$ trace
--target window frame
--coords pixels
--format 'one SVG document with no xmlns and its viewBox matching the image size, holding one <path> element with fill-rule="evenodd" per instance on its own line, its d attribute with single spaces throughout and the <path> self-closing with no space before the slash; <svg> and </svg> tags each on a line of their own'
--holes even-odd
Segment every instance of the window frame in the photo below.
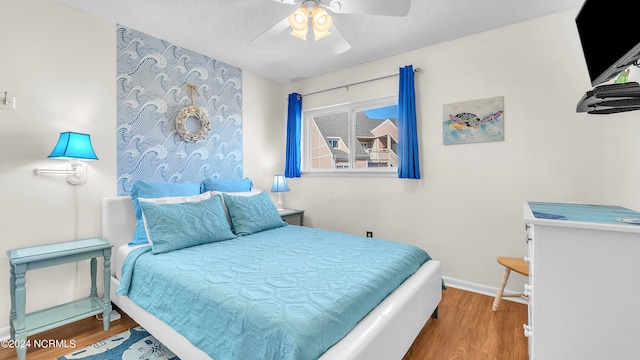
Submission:
<svg viewBox="0 0 640 360">
<path fill-rule="evenodd" d="M 356 124 L 355 119 L 357 112 L 381 107 L 395 105 L 399 104 L 396 94 L 377 98 L 332 105 L 303 110 L 302 114 L 301 163 L 301 176 L 319 176 L 342 177 L 356 176 L 369 177 L 397 177 L 398 171 L 398 167 L 378 167 L 356 168 L 353 166 L 355 158 L 354 152 L 350 152 L 349 159 L 349 168 L 315 169 L 311 168 L 311 121 L 314 116 L 328 115 L 348 112 L 348 141 L 347 145 L 349 149 L 354 149 L 354 146 L 364 146 L 354 137 Z"/>
</svg>

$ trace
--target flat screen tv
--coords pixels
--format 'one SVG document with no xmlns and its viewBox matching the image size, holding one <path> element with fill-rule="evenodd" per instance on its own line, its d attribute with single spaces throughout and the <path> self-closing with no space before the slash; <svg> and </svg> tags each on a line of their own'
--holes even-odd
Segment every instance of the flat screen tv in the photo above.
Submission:
<svg viewBox="0 0 640 360">
<path fill-rule="evenodd" d="M 622 0 L 586 0 L 575 19 L 592 86 L 598 85 L 615 77 L 640 58 L 640 27 L 636 18 L 634 1 Z"/>
</svg>

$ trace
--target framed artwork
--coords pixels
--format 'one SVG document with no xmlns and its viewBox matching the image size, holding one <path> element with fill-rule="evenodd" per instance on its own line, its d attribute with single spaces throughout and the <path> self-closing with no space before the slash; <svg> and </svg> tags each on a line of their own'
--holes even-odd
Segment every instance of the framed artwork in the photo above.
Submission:
<svg viewBox="0 0 640 360">
<path fill-rule="evenodd" d="M 504 141 L 504 98 L 502 96 L 443 105 L 443 142 L 445 145 L 496 141 Z"/>
</svg>

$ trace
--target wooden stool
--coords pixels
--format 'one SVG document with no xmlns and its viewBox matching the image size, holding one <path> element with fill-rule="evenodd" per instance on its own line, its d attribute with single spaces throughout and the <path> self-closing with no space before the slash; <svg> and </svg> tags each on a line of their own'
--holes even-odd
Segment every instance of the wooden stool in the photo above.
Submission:
<svg viewBox="0 0 640 360">
<path fill-rule="evenodd" d="M 529 277 L 529 265 L 523 258 L 503 257 L 497 257 L 498 264 L 499 263 L 505 267 L 505 271 L 502 277 L 501 283 L 495 298 L 492 309 L 494 311 L 496 311 L 502 298 L 505 297 L 513 297 L 520 296 L 527 300 L 527 298 L 525 295 L 520 293 L 518 294 L 511 294 L 505 295 L 503 292 L 509 278 L 510 273 L 512 270 L 520 274 Z"/>
</svg>

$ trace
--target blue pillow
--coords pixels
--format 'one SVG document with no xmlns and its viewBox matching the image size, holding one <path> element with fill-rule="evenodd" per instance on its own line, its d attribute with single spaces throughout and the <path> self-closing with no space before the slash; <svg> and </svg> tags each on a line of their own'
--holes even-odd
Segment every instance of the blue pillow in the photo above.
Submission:
<svg viewBox="0 0 640 360">
<path fill-rule="evenodd" d="M 251 191 L 253 184 L 251 178 L 235 179 L 230 179 L 210 178 L 202 181 L 201 186 L 201 192 L 213 191 L 228 192 L 244 192 Z"/>
<path fill-rule="evenodd" d="M 132 199 L 136 220 L 136 228 L 132 240 L 128 245 L 148 244 L 147 236 L 142 219 L 142 212 L 139 203 L 138 198 L 156 198 L 174 196 L 183 196 L 196 195 L 200 194 L 200 183 L 169 183 L 153 182 L 138 180 L 133 185 L 130 191 L 130 195 Z"/>
<path fill-rule="evenodd" d="M 227 221 L 221 198 L 217 196 L 208 199 L 196 202 L 157 204 L 149 202 L 140 202 L 144 221 L 148 236 L 152 243 L 152 253 L 158 254 L 193 246 L 214 242 L 228 240 L 236 237 L 231 230 Z"/>
<path fill-rule="evenodd" d="M 287 225 L 282 219 L 277 209 L 266 191 L 253 196 L 234 196 L 223 193 L 224 201 L 227 208 L 233 231 L 236 235 L 241 236 L 247 235 Z"/>
</svg>

